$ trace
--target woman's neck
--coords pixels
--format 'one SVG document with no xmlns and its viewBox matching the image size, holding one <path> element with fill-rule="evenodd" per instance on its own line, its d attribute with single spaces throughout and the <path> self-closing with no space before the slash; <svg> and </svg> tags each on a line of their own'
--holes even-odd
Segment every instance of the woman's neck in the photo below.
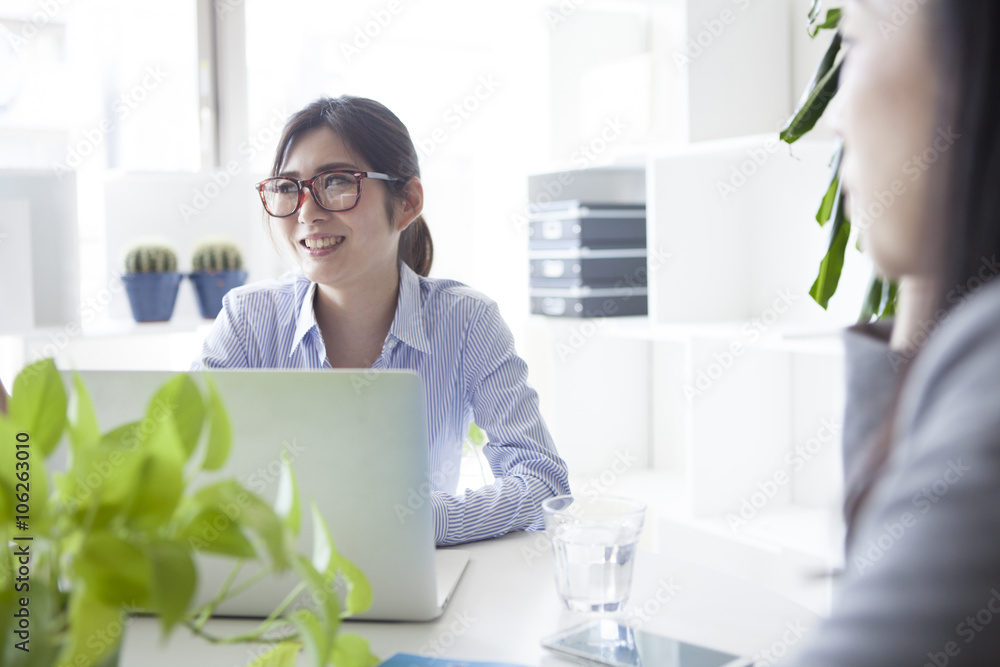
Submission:
<svg viewBox="0 0 1000 667">
<path fill-rule="evenodd" d="M 395 266 L 393 272 L 386 272 L 385 279 L 352 289 L 344 289 L 318 283 L 313 305 L 315 316 L 325 345 L 328 359 L 333 368 L 367 368 L 373 364 L 381 352 L 382 346 L 396 313 L 399 287 L 399 270 Z"/>
</svg>

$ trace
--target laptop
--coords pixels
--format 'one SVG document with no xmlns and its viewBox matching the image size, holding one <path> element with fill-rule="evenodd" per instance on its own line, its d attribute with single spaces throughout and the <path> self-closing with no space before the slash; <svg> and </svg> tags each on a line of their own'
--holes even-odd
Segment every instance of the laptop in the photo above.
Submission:
<svg viewBox="0 0 1000 667">
<path fill-rule="evenodd" d="M 468 552 L 452 549 L 436 550 L 429 492 L 429 459 L 424 390 L 420 377 L 412 371 L 209 370 L 228 412 L 234 440 L 227 463 L 221 471 L 201 474 L 194 484 L 203 485 L 231 476 L 273 505 L 278 490 L 282 449 L 287 450 L 295 473 L 303 512 L 299 551 L 312 556 L 310 501 L 314 501 L 330 528 L 336 549 L 360 568 L 372 585 L 373 601 L 369 610 L 353 619 L 366 620 L 425 621 L 440 617 L 468 562 Z M 177 373 L 161 371 L 78 371 L 91 396 L 101 432 L 142 417 L 156 388 Z M 279 605 L 298 581 L 293 574 L 268 577 L 219 606 L 216 613 L 223 616 L 266 617 Z M 233 561 L 199 552 L 197 604 L 210 600 L 231 570 Z M 205 394 L 204 373 L 192 372 L 192 377 Z M 258 566 L 249 561 L 241 573 L 241 579 L 250 575 Z M 68 387 L 71 373 L 63 372 Z M 304 598 L 293 605 L 310 603 Z"/>
</svg>

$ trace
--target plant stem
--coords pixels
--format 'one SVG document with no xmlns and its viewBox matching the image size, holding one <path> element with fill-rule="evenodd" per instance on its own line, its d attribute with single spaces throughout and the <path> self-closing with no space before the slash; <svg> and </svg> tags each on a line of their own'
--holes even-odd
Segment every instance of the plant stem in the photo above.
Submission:
<svg viewBox="0 0 1000 667">
<path fill-rule="evenodd" d="M 203 627 L 214 610 L 226 597 L 232 584 L 235 580 L 245 561 L 239 560 L 230 572 L 219 591 L 213 599 L 202 608 L 195 622 L 199 630 Z"/>
<path fill-rule="evenodd" d="M 229 637 L 220 637 L 207 632 L 200 627 L 197 627 L 189 621 L 184 623 L 193 634 L 213 644 L 254 643 L 264 643 L 269 644 L 274 643 L 274 639 L 266 639 L 261 637 L 264 631 L 291 625 L 291 622 L 286 620 L 272 622 L 268 628 L 260 629 L 251 632 Z M 280 638 L 283 640 L 296 636 L 294 635 Z"/>
</svg>

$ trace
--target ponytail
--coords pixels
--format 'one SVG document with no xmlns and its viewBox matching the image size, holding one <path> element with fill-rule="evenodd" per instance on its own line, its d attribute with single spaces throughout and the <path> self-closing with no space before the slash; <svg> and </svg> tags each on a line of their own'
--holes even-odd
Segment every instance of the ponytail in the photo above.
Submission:
<svg viewBox="0 0 1000 667">
<path fill-rule="evenodd" d="M 421 214 L 400 234 L 398 249 L 398 257 L 420 276 L 427 277 L 430 271 L 433 259 L 433 244 L 429 229 Z"/>
</svg>

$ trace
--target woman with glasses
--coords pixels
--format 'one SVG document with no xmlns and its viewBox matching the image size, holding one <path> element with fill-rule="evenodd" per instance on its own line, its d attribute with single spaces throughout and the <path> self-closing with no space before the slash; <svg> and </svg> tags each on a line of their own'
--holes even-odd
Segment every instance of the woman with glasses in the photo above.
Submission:
<svg viewBox="0 0 1000 667">
<path fill-rule="evenodd" d="M 846 0 L 842 31 L 849 50 L 842 71 L 835 115 L 845 148 L 843 179 L 851 200 L 851 217 L 878 268 L 902 282 L 896 318 L 892 324 L 857 326 L 846 335 L 848 391 L 844 433 L 848 534 L 846 565 L 829 618 L 810 631 L 799 655 L 783 664 L 806 667 L 946 667 L 1000 665 L 1000 280 L 1000 39 L 1000 2 L 992 0 Z"/>
<path fill-rule="evenodd" d="M 433 489 L 431 499 L 437 544 L 452 544 L 497 536 L 512 530 L 542 528 L 541 500 L 568 491 L 567 472 L 539 412 L 537 394 L 527 383 L 527 366 L 516 353 L 510 331 L 493 301 L 459 282 L 429 278 L 434 246 L 422 215 L 423 195 L 416 152 L 405 125 L 383 105 L 365 98 L 346 97 L 318 99 L 291 117 L 281 136 L 270 176 L 256 186 L 268 217 L 268 229 L 278 248 L 292 253 L 302 273 L 229 291 L 195 368 L 339 368 L 412 369 L 422 377 L 426 391 Z M 493 485 L 456 494 L 463 441 L 472 419 L 489 435 L 484 451 L 497 478 Z"/>
</svg>

